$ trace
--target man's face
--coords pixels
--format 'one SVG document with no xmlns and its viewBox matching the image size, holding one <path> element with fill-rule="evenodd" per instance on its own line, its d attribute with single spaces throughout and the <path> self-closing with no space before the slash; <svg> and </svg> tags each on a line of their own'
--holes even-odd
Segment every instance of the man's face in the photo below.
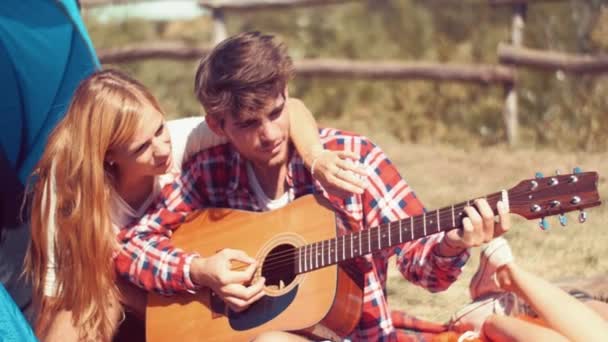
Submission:
<svg viewBox="0 0 608 342">
<path fill-rule="evenodd" d="M 281 166 L 287 162 L 288 155 L 289 133 L 289 114 L 286 109 L 286 92 L 273 99 L 268 101 L 261 111 L 254 113 L 239 113 L 238 117 L 227 115 L 224 120 L 222 129 L 223 133 L 239 152 L 240 154 L 253 163 L 256 168 L 261 169 L 271 168 Z"/>
</svg>

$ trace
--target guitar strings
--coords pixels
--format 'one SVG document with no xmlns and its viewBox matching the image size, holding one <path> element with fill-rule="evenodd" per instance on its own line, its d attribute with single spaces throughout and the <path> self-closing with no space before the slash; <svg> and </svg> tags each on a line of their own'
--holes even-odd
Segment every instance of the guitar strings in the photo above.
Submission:
<svg viewBox="0 0 608 342">
<path fill-rule="evenodd" d="M 299 253 L 302 247 L 311 249 L 316 244 L 321 246 L 321 248 L 329 247 L 331 253 L 331 248 L 340 248 L 344 249 L 345 244 L 340 242 L 339 237 L 332 239 L 323 241 L 298 247 L 294 250 L 286 251 L 272 255 L 272 262 L 267 260 L 267 267 L 277 266 L 278 267 L 285 267 L 279 263 L 284 262 L 291 264 L 295 264 L 295 252 Z M 372 229 L 380 229 L 388 226 L 391 235 L 396 228 L 396 233 L 400 233 L 400 227 L 393 227 L 399 223 L 397 221 L 378 226 L 372 227 L 370 229 L 358 232 L 363 244 L 364 243 L 370 244 Z M 521 195 L 530 194 L 529 190 L 522 187 L 521 189 L 509 190 L 508 194 L 511 207 L 516 203 Z M 443 212 L 452 208 L 450 206 L 427 212 L 424 215 L 427 216 L 433 212 L 440 211 L 439 217 L 439 221 L 452 218 L 452 213 L 445 213 Z M 498 192 L 487 195 L 486 198 L 493 207 L 498 200 L 502 199 L 502 192 Z M 462 202 L 453 206 L 453 210 L 460 210 L 466 207 L 466 203 Z M 423 220 L 423 215 L 418 216 L 408 218 L 413 220 L 415 225 L 419 224 L 419 220 Z M 234 268 L 235 270 L 244 269 L 246 266 Z M 316 267 L 311 267 L 308 271 L 318 268 L 318 262 Z M 324 266 L 322 261 L 322 267 L 335 263 L 333 261 Z M 449 228 L 458 228 L 458 225 Z M 419 226 L 413 227 L 419 230 Z M 352 232 L 351 236 L 356 234 Z M 352 246 L 352 237 L 351 239 L 351 248 Z M 407 220 L 407 218 L 400 221 Z M 359 256 L 364 254 L 359 254 Z"/>
<path fill-rule="evenodd" d="M 320 268 L 319 265 L 320 263 L 322 268 L 336 262 L 329 262 L 325 263 L 325 254 L 318 254 L 318 248 L 324 249 L 329 248 L 329 252 L 332 253 L 331 248 L 343 249 L 346 245 L 337 238 L 329 240 L 326 240 L 311 244 L 302 247 L 310 249 L 307 253 L 312 253 L 316 248 L 316 255 L 310 254 L 306 257 L 311 266 L 305 272 Z M 279 268 L 283 269 L 287 266 L 295 266 L 297 261 L 295 253 L 301 253 L 301 247 L 271 255 L 267 260 L 264 267 L 265 271 L 272 270 Z M 383 227 L 383 225 L 370 228 L 369 230 L 361 231 L 359 235 L 361 237 L 362 243 L 369 244 L 371 239 L 376 237 L 371 237 L 371 235 L 376 233 L 372 230 L 388 227 L 392 234 L 398 234 L 400 230 L 397 222 L 390 222 Z M 422 214 L 413 218 L 414 224 L 418 225 L 423 219 Z M 351 252 L 348 259 L 369 253 L 362 253 L 359 251 L 356 256 L 354 252 Z M 487 196 L 490 202 L 498 199 L 495 194 Z M 454 208 L 459 210 L 466 206 L 466 202 L 461 205 L 455 205 Z M 416 226 L 414 230 L 421 234 L 421 228 Z M 442 216 L 445 220 L 446 215 L 440 213 L 440 222 Z M 448 218 L 451 218 L 451 213 L 447 213 Z M 437 210 L 444 210 L 449 208 L 443 208 Z M 353 242 L 351 237 L 351 246 L 352 247 Z M 321 257 L 321 262 L 319 263 L 319 257 Z M 429 212 L 425 214 L 429 217 Z M 458 227 L 449 227 L 453 229 Z M 385 248 L 391 247 L 387 245 Z M 300 265 L 304 264 L 300 261 Z"/>
<path fill-rule="evenodd" d="M 340 241 L 338 236 L 337 238 L 317 242 L 286 251 L 271 255 L 266 261 L 264 268 L 265 271 L 283 269 L 287 266 L 296 266 L 297 262 L 296 253 L 300 254 L 302 247 L 310 249 L 309 253 L 304 250 L 304 254 L 309 254 L 305 257 L 305 261 L 300 260 L 300 265 L 305 264 L 309 265 L 304 272 L 293 269 L 294 273 L 303 273 L 325 267 L 334 264 L 339 261 L 325 263 L 324 254 L 320 254 L 312 255 L 311 253 L 314 247 L 318 252 L 318 247 L 324 250 L 328 247 L 331 254 L 331 248 L 335 248 L 344 250 L 346 246 L 346 241 Z M 358 234 L 361 238 L 361 244 L 371 244 L 371 240 L 376 238 L 370 236 L 379 229 L 388 228 L 391 235 L 400 233 L 399 221 L 394 221 L 367 229 L 356 233 L 349 234 L 351 249 L 353 245 L 352 235 Z M 452 218 L 451 207 L 443 207 L 423 214 L 428 217 L 434 218 L 433 214 L 428 215 L 439 210 L 439 222 Z M 523 189 L 523 190 L 509 192 L 509 200 L 511 204 L 515 203 L 520 195 L 525 194 L 529 194 L 529 190 Z M 495 206 L 497 201 L 502 198 L 502 192 L 490 194 L 486 198 L 491 206 Z M 420 232 L 420 222 L 424 220 L 423 215 L 408 218 L 414 221 L 414 231 Z M 467 206 L 466 201 L 453 206 L 459 211 Z M 350 259 L 358 256 L 365 255 L 359 251 L 356 256 L 354 252 L 351 252 L 349 257 L 344 259 Z M 243 266 L 233 269 L 236 270 L 247 268 Z M 458 225 L 450 228 L 457 228 L 461 225 L 461 220 Z M 319 257 L 321 257 L 321 267 L 319 267 Z M 448 213 L 443 212 L 450 209 Z M 383 248 L 393 247 L 387 246 Z M 412 240 L 402 242 L 407 242 Z"/>
<path fill-rule="evenodd" d="M 295 254 L 300 253 L 302 247 L 310 249 L 310 254 L 314 248 L 318 251 L 319 247 L 325 250 L 326 247 L 332 248 L 344 249 L 346 245 L 337 238 L 326 240 L 303 246 L 290 250 L 271 255 L 266 261 L 264 269 L 269 270 L 280 268 L 285 268 L 285 266 L 295 266 L 297 261 Z M 388 227 L 392 234 L 398 234 L 400 230 L 397 222 L 390 222 L 384 225 L 373 227 L 368 230 L 361 231 L 359 234 L 363 243 L 369 244 L 374 237 L 370 236 L 375 233 L 371 230 L 375 230 Z M 324 253 L 320 255 L 317 251 L 316 255 L 308 254 L 307 259 L 311 265 L 306 271 L 310 271 L 336 263 L 332 262 L 325 263 Z M 490 203 L 501 198 L 501 193 L 496 194 L 488 195 L 487 199 Z M 423 220 L 423 215 L 410 218 L 414 220 L 414 224 L 417 225 Z M 347 259 L 367 254 L 351 252 Z M 462 210 L 466 205 L 464 202 L 460 205 L 455 205 L 454 209 Z M 443 214 L 440 212 L 440 221 L 443 216 L 444 221 L 446 217 L 451 218 L 451 213 Z M 414 230 L 420 232 L 420 227 L 416 226 Z M 425 214 L 428 218 L 429 213 L 436 212 L 432 211 Z M 235 270 L 245 268 L 245 267 L 234 268 Z M 451 208 L 441 208 L 440 211 Z M 321 263 L 317 262 L 321 256 Z M 351 237 L 351 247 L 353 242 Z M 458 227 L 449 227 L 453 229 Z M 387 245 L 385 248 L 391 247 Z M 318 267 L 320 263 L 322 267 Z M 356 234 L 349 234 L 352 236 Z M 311 264 L 317 264 L 314 266 Z"/>
<path fill-rule="evenodd" d="M 317 250 L 319 245 L 324 251 L 327 246 L 330 253 L 332 248 L 344 249 L 346 244 L 340 241 L 339 237 L 332 239 L 318 242 L 274 254 L 268 257 L 263 265 L 265 271 L 280 269 L 297 264 L 296 253 L 300 254 L 302 247 Z M 376 229 L 389 228 L 391 234 L 399 234 L 401 229 L 397 221 L 374 227 L 358 233 L 361 238 L 361 244 L 369 245 L 371 242 L 372 229 Z M 439 222 L 452 218 L 451 207 L 439 208 Z M 317 264 L 313 267 L 308 267 L 307 271 L 318 269 L 319 264 L 318 260 L 320 255 L 317 251 L 317 255 L 310 255 L 310 261 L 306 264 Z M 495 193 L 487 196 L 487 201 L 493 202 L 501 199 L 502 193 Z M 414 220 L 414 225 L 418 225 L 424 220 L 423 215 L 408 218 Z M 468 205 L 464 202 L 457 205 L 454 205 L 454 209 L 459 211 Z M 520 193 L 516 191 L 508 194 L 512 201 Z M 331 265 L 336 263 L 334 262 L 326 263 L 323 257 L 321 263 L 322 267 Z M 245 269 L 248 266 L 242 266 L 232 269 L 235 270 Z M 351 237 L 350 245 L 353 245 L 352 236 L 356 234 L 349 234 Z M 428 217 L 429 213 L 436 212 L 436 210 L 423 214 Z M 451 211 L 448 214 L 442 212 L 446 209 Z M 416 226 L 414 230 L 420 230 L 420 226 Z M 350 256 L 355 257 L 354 252 L 350 252 Z M 363 255 L 360 250 L 357 256 Z M 521 193 L 527 193 L 527 190 Z M 460 225 L 451 228 L 456 228 Z"/>
</svg>

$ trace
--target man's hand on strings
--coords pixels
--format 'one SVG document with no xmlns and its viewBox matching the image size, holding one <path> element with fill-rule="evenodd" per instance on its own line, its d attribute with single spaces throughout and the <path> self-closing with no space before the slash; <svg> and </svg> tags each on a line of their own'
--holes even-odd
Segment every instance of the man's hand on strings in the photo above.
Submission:
<svg viewBox="0 0 608 342">
<path fill-rule="evenodd" d="M 261 277 L 251 284 L 254 274 L 258 265 L 255 259 L 251 258 L 244 251 L 229 249 L 225 249 L 207 258 L 197 258 L 193 260 L 191 267 L 191 276 L 195 284 L 208 287 L 226 303 L 233 311 L 238 312 L 245 310 L 253 303 L 261 298 L 264 294 L 265 279 Z M 234 269 L 232 266 L 233 261 L 245 264 L 244 269 Z"/>
<path fill-rule="evenodd" d="M 466 215 L 462 220 L 463 228 L 452 230 L 447 232 L 439 247 L 439 255 L 450 256 L 459 254 L 465 249 L 478 246 L 491 240 L 496 237 L 500 236 L 510 229 L 510 218 L 508 210 L 500 200 L 497 205 L 498 216 L 495 216 L 493 211 L 488 203 L 486 199 L 476 199 L 473 206 L 468 206 L 463 209 Z"/>
</svg>

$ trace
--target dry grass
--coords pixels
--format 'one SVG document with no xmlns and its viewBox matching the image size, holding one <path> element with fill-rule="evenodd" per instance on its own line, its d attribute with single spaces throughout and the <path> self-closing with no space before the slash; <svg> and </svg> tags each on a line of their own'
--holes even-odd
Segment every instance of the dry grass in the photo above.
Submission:
<svg viewBox="0 0 608 342">
<path fill-rule="evenodd" d="M 324 124 L 353 130 L 365 134 L 382 147 L 425 204 L 428 210 L 514 186 L 521 180 L 533 177 L 536 170 L 550 175 L 557 169 L 567 174 L 575 165 L 585 170 L 595 170 L 600 173 L 599 192 L 604 201 L 608 199 L 608 185 L 605 178 L 608 170 L 608 153 L 571 153 L 565 154 L 547 150 L 499 147 L 458 149 L 450 146 L 435 146 L 401 143 L 389 136 L 378 134 L 378 130 L 353 123 L 336 122 Z M 603 205 L 589 210 L 589 219 L 585 225 L 578 224 L 576 212 L 568 214 L 569 224 L 565 229 L 560 226 L 556 218 L 549 218 L 552 230 L 543 233 L 538 227 L 538 223 L 514 217 L 512 228 L 506 235 L 512 246 L 517 262 L 529 270 L 549 280 L 556 280 L 569 277 L 586 277 L 608 273 L 608 235 L 605 230 L 608 225 L 608 209 Z M 479 250 L 474 249 L 470 260 L 459 280 L 443 293 L 432 294 L 407 282 L 393 266 L 389 273 L 389 300 L 393 308 L 399 308 L 423 318 L 444 322 L 456 310 L 468 301 L 468 284 L 477 266 Z"/>
</svg>

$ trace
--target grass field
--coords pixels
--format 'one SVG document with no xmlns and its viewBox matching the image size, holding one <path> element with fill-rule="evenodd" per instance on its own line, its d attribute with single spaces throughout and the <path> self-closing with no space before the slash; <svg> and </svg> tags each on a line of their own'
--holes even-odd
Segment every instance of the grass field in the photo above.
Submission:
<svg viewBox="0 0 608 342">
<path fill-rule="evenodd" d="M 423 145 L 403 143 L 370 127 L 351 122 L 322 122 L 326 125 L 356 131 L 368 136 L 376 143 L 381 146 L 429 210 L 512 187 L 524 179 L 533 178 L 536 170 L 551 176 L 557 168 L 563 173 L 569 173 L 576 165 L 587 171 L 595 170 L 600 173 L 599 191 L 602 200 L 608 200 L 608 185 L 605 178 L 608 173 L 608 153 L 559 153 L 555 151 L 530 149 L 523 147 L 512 149 L 502 146 L 487 147 L 470 147 L 465 150 L 443 145 Z M 511 230 L 506 235 L 512 246 L 517 262 L 529 270 L 549 280 L 555 280 L 571 277 L 588 277 L 608 273 L 608 209 L 603 205 L 588 210 L 589 218 L 585 224 L 579 224 L 577 218 L 578 212 L 567 213 L 569 224 L 565 229 L 561 227 L 556 217 L 548 218 L 552 228 L 546 232 L 539 230 L 538 221 L 528 221 L 514 216 Z M 399 308 L 417 316 L 443 322 L 456 310 L 469 301 L 468 284 L 477 266 L 479 251 L 476 247 L 462 275 L 447 291 L 437 294 L 432 294 L 407 282 L 393 266 L 389 273 L 388 293 L 392 308 Z"/>
</svg>

